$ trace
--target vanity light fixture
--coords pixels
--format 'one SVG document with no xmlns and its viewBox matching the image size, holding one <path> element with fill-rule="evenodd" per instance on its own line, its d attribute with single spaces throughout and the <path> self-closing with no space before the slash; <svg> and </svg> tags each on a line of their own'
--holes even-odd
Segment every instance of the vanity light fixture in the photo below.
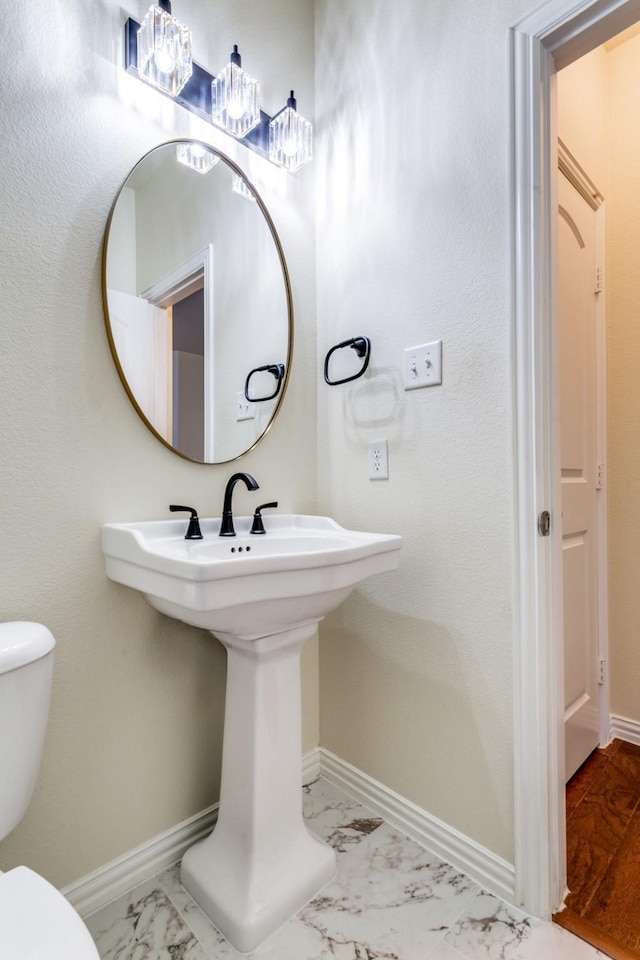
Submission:
<svg viewBox="0 0 640 960">
<path fill-rule="evenodd" d="M 186 142 L 177 144 L 177 161 L 203 175 L 207 173 L 219 162 L 220 157 L 211 152 L 204 144 L 195 142 Z"/>
<path fill-rule="evenodd" d="M 293 172 L 311 160 L 312 156 L 312 124 L 297 112 L 297 104 L 293 89 L 285 107 L 271 119 L 269 127 L 269 160 Z"/>
<path fill-rule="evenodd" d="M 229 63 L 218 78 L 191 59 L 191 30 L 172 16 L 170 0 L 158 0 L 149 9 L 141 25 L 130 17 L 126 20 L 124 31 L 125 48 L 124 65 L 126 71 L 150 84 L 209 124 L 215 124 L 261 156 L 290 171 L 294 171 L 310 161 L 312 156 L 312 124 L 297 113 L 293 90 L 284 108 L 272 118 L 260 108 L 260 84 L 242 69 L 237 44 L 233 50 Z"/>
<path fill-rule="evenodd" d="M 234 174 L 232 180 L 232 190 L 248 200 L 255 202 L 256 200 L 255 194 L 250 190 L 243 178 L 236 174 Z"/>
<path fill-rule="evenodd" d="M 137 34 L 137 66 L 139 75 L 152 85 L 174 97 L 182 90 L 192 74 L 191 31 L 171 14 L 171 0 L 159 0 L 150 6 Z"/>
<path fill-rule="evenodd" d="M 245 137 L 260 121 L 260 87 L 259 82 L 242 69 L 238 46 L 234 44 L 229 63 L 219 75 L 213 79 L 211 87 L 212 103 L 212 119 L 215 124 L 222 127 L 238 139 Z"/>
</svg>

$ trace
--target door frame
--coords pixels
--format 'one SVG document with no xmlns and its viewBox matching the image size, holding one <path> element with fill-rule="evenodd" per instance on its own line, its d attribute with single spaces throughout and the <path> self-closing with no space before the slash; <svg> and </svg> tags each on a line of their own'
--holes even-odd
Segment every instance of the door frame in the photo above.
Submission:
<svg viewBox="0 0 640 960">
<path fill-rule="evenodd" d="M 548 918 L 562 903 L 566 889 L 563 693 L 562 593 L 558 415 L 555 401 L 558 377 L 555 332 L 557 170 L 558 160 L 555 109 L 555 72 L 640 20 L 640 0 L 550 0 L 513 25 L 510 31 L 511 85 L 512 342 L 515 545 L 514 732 L 515 899 L 531 914 Z M 536 518 L 545 509 L 552 514 L 551 537 L 539 537 Z"/>
<path fill-rule="evenodd" d="M 215 420 L 215 377 L 214 354 L 215 332 L 214 275 L 214 245 L 210 243 L 204 247 L 143 291 L 141 296 L 155 305 L 166 308 L 185 298 L 197 290 L 204 289 L 204 462 L 214 462 Z"/>
</svg>

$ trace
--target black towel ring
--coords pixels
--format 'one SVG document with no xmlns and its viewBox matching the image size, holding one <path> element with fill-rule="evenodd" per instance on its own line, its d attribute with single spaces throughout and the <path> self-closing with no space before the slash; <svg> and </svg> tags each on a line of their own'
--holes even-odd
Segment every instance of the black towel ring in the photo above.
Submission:
<svg viewBox="0 0 640 960">
<path fill-rule="evenodd" d="M 251 370 L 246 379 L 244 391 L 245 399 L 249 402 L 264 402 L 275 398 L 280 391 L 284 376 L 285 370 L 284 364 L 279 363 L 277 364 L 268 364 Z M 254 374 L 265 371 L 272 374 L 275 377 L 276 383 L 274 392 L 267 396 L 259 397 L 250 397 L 249 392 L 250 380 Z"/>
<path fill-rule="evenodd" d="M 370 339 L 364 336 L 357 337 L 348 339 L 337 344 L 329 350 L 325 358 L 324 365 L 324 376 L 325 382 L 329 385 L 338 385 L 352 381 L 362 376 L 368 368 L 371 350 L 371 343 Z M 329 362 L 332 355 L 336 351 L 348 347 L 354 350 L 359 358 L 364 358 L 363 364 L 360 370 L 353 375 L 337 380 L 331 380 L 329 376 Z"/>
</svg>

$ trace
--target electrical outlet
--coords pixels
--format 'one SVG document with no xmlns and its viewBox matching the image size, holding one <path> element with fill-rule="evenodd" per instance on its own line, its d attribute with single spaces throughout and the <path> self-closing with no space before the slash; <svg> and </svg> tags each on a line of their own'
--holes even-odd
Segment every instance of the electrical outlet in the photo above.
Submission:
<svg viewBox="0 0 640 960">
<path fill-rule="evenodd" d="M 255 419 L 255 405 L 246 399 L 244 391 L 237 391 L 237 407 L 236 420 L 239 421 Z"/>
<path fill-rule="evenodd" d="M 388 446 L 386 438 L 385 440 L 373 441 L 369 442 L 368 449 L 369 479 L 374 480 L 389 479 L 388 456 Z"/>
<path fill-rule="evenodd" d="M 408 390 L 442 384 L 442 340 L 404 349 L 404 390 Z"/>
</svg>

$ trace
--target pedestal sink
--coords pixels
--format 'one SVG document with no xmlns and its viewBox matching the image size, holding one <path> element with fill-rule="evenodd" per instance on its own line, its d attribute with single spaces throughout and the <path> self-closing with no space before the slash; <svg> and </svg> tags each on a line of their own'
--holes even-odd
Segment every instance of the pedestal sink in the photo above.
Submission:
<svg viewBox="0 0 640 960">
<path fill-rule="evenodd" d="M 102 533 L 108 578 L 141 591 L 149 603 L 164 614 L 210 631 L 228 648 L 228 666 L 220 805 L 217 824 L 211 835 L 185 852 L 181 870 L 181 882 L 233 945 L 241 952 L 251 952 L 330 881 L 336 869 L 333 849 L 313 837 L 303 824 L 301 805 L 300 662 L 301 648 L 314 634 L 318 621 L 339 605 L 362 579 L 397 568 L 400 536 L 348 531 L 327 517 L 282 515 L 266 519 L 267 535 L 251 536 L 249 518 L 235 518 L 237 537 L 219 538 L 220 520 L 201 520 L 203 541 L 185 541 L 186 521 L 175 520 L 106 524 Z"/>
</svg>

